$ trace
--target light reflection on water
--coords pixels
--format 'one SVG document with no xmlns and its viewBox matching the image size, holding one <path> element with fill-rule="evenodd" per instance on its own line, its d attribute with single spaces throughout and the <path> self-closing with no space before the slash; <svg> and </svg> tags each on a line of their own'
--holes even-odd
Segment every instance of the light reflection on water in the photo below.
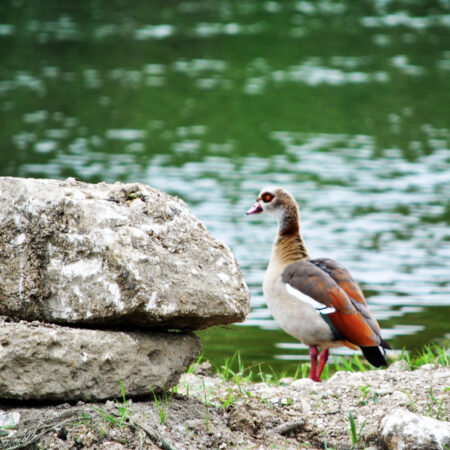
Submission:
<svg viewBox="0 0 450 450">
<path fill-rule="evenodd" d="M 0 175 L 64 178 L 73 175 L 87 181 L 141 181 L 183 198 L 214 235 L 229 245 L 237 257 L 252 296 L 252 311 L 243 328 L 264 330 L 277 341 L 262 353 L 269 358 L 292 359 L 306 348 L 284 340 L 264 303 L 261 285 L 277 226 L 270 217 L 245 217 L 245 212 L 264 185 L 279 184 L 292 191 L 300 205 L 304 238 L 313 257 L 327 256 L 341 261 L 362 285 L 385 336 L 398 346 L 413 347 L 446 334 L 450 301 L 450 162 L 447 91 L 450 54 L 445 40 L 450 23 L 444 8 L 424 9 L 402 5 L 400 10 L 394 2 L 361 2 L 361 9 L 353 2 L 308 1 L 180 2 L 171 9 L 159 4 L 144 10 L 132 1 L 127 11 L 93 7 L 92 17 L 55 7 L 21 16 L 17 0 L 14 13 L 0 25 L 0 45 L 7 56 L 0 74 L 0 112 L 2 145 Z M 268 346 L 269 337 L 259 344 Z"/>
<path fill-rule="evenodd" d="M 58 168 L 73 166 L 83 179 L 107 168 L 110 177 L 125 173 L 131 182 L 137 179 L 184 198 L 194 212 L 206 223 L 212 234 L 226 242 L 236 254 L 251 292 L 254 307 L 245 324 L 270 330 L 278 328 L 266 307 L 262 296 L 261 285 L 276 227 L 270 218 L 248 218 L 243 214 L 262 187 L 268 184 L 280 184 L 292 191 L 300 203 L 303 233 L 312 255 L 334 257 L 349 268 L 356 279 L 371 293 L 369 301 L 376 318 L 381 321 L 421 312 L 421 306 L 449 306 L 448 275 L 450 271 L 450 246 L 441 245 L 448 236 L 448 226 L 444 224 L 424 229 L 420 217 L 423 213 L 438 216 L 444 212 L 445 206 L 441 201 L 442 189 L 450 187 L 450 171 L 441 169 L 448 166 L 448 150 L 442 150 L 408 163 L 392 150 L 387 159 L 368 161 L 373 141 L 369 136 L 309 134 L 274 132 L 271 137 L 286 146 L 286 153 L 267 158 L 243 157 L 238 166 L 227 157 L 208 157 L 199 162 L 188 162 L 178 168 L 168 164 L 168 156 L 155 157 L 145 169 L 133 163 L 132 154 L 118 154 L 112 159 L 103 153 L 85 153 L 61 154 L 45 165 L 23 165 L 22 169 L 28 176 L 35 172 L 61 178 Z M 391 328 L 384 328 L 383 333 L 387 338 L 420 332 L 424 327 L 420 325 L 396 325 Z M 109 137 L 125 140 L 139 138 L 140 130 L 108 130 Z M 316 177 L 325 180 L 339 178 L 339 185 L 310 181 Z M 395 165 L 395 177 L 390 176 L 388 185 L 383 180 Z M 413 214 L 402 214 L 401 206 L 415 209 Z M 174 148 L 191 145 L 193 141 L 181 141 Z M 286 169 L 277 173 L 277 167 Z"/>
<path fill-rule="evenodd" d="M 334 139 L 344 140 L 344 136 L 308 135 L 304 148 L 287 149 L 287 155 L 294 152 L 299 156 L 296 163 L 285 155 L 278 155 L 268 159 L 244 158 L 238 167 L 233 167 L 230 161 L 217 158 L 166 170 L 153 167 L 147 175 L 157 185 L 184 195 L 194 210 L 207 224 L 212 233 L 227 242 L 236 254 L 251 292 L 253 309 L 245 324 L 268 330 L 278 329 L 262 299 L 261 285 L 276 227 L 269 218 L 256 220 L 244 218 L 243 214 L 261 188 L 268 183 L 281 184 L 291 190 L 300 201 L 304 234 L 312 254 L 318 256 L 330 256 L 339 260 L 349 268 L 356 279 L 369 291 L 376 291 L 368 298 L 375 316 L 380 322 L 422 312 L 422 306 L 450 306 L 448 275 L 450 271 L 450 246 L 441 245 L 448 236 L 448 225 L 443 225 L 423 230 L 419 213 L 430 213 L 429 205 L 434 203 L 433 214 L 439 216 L 446 206 L 441 204 L 441 188 L 450 186 L 450 172 L 434 169 L 448 166 L 448 151 L 441 151 L 410 164 L 391 153 L 388 166 L 384 160 L 367 163 L 365 154 L 370 150 L 370 146 L 359 153 L 354 147 L 356 141 L 360 145 L 372 142 L 369 137 L 347 136 L 353 147 L 331 153 L 319 151 L 324 144 L 327 148 Z M 392 327 L 383 327 L 383 334 L 387 339 L 419 333 L 426 327 L 419 324 L 397 324 Z M 352 182 L 345 186 L 323 185 L 301 180 L 311 174 L 322 177 L 332 176 L 350 177 Z M 239 198 L 235 204 L 229 203 L 227 191 L 234 179 L 239 181 Z M 382 189 L 385 171 L 390 171 L 395 161 L 395 179 Z M 276 166 L 289 167 L 289 172 L 267 174 L 267 168 Z M 401 205 L 413 206 L 415 213 L 407 215 L 397 212 Z M 220 177 L 205 182 L 205 172 L 220 170 Z M 275 358 L 296 360 L 297 355 L 276 354 Z M 355 215 L 355 209 L 372 208 L 368 214 Z M 276 137 L 288 137 L 290 133 L 275 133 Z M 346 354 L 337 349 L 334 354 Z M 272 232 L 267 233 L 268 226 L 272 228 Z"/>
</svg>

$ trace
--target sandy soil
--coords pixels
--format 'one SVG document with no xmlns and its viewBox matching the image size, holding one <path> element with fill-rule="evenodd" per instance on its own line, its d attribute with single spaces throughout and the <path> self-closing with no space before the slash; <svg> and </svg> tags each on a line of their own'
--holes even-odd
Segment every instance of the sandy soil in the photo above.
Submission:
<svg viewBox="0 0 450 450">
<path fill-rule="evenodd" d="M 236 448 L 243 449 L 352 448 L 349 413 L 354 417 L 356 428 L 360 435 L 356 448 L 382 448 L 380 437 L 380 420 L 395 408 L 403 408 L 420 414 L 447 421 L 450 416 L 450 392 L 446 389 L 450 384 L 450 368 L 427 365 L 415 371 L 409 371 L 401 360 L 387 369 L 358 373 L 339 372 L 326 382 L 315 383 L 308 379 L 284 379 L 278 386 L 261 383 L 238 383 L 210 375 L 207 364 L 200 365 L 194 374 L 184 374 L 174 391 L 155 400 L 123 400 L 92 404 L 79 403 L 75 405 L 64 404 L 48 406 L 0 404 L 0 417 L 21 417 L 15 428 L 4 430 L 0 440 L 0 448 L 37 448 L 72 449 L 88 448 L 93 449 L 215 449 Z"/>
</svg>

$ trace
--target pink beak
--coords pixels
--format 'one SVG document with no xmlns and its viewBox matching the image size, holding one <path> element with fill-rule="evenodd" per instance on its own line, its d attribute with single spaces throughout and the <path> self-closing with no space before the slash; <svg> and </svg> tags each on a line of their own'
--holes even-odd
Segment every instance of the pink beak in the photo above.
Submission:
<svg viewBox="0 0 450 450">
<path fill-rule="evenodd" d="M 261 206 L 259 202 L 256 202 L 253 206 L 253 207 L 249 209 L 246 213 L 248 215 L 261 213 L 263 212 L 263 208 Z"/>
</svg>

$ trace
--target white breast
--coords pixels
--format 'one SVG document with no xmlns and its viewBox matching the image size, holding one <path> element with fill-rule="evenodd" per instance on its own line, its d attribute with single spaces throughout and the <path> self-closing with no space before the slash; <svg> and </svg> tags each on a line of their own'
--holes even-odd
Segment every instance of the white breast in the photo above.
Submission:
<svg viewBox="0 0 450 450">
<path fill-rule="evenodd" d="M 285 284 L 281 280 L 281 276 L 274 276 L 268 271 L 265 276 L 263 288 L 266 301 L 269 308 L 276 322 L 285 332 L 298 339 L 307 345 L 319 345 L 324 342 L 332 341 L 334 339 L 332 331 L 320 315 L 316 308 L 317 304 L 323 307 L 325 306 L 305 295 L 301 296 L 289 292 Z"/>
</svg>

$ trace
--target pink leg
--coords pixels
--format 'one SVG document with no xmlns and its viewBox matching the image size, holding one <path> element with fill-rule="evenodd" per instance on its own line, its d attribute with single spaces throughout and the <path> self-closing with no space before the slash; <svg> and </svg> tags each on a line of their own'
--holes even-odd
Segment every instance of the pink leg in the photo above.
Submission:
<svg viewBox="0 0 450 450">
<path fill-rule="evenodd" d="M 316 378 L 316 373 L 317 359 L 318 353 L 319 355 L 318 348 L 315 346 L 309 346 L 309 350 L 311 363 L 310 373 L 310 377 L 313 381 L 317 381 Z"/>
<path fill-rule="evenodd" d="M 325 366 L 329 356 L 329 349 L 324 349 L 321 353 L 320 355 L 319 366 L 317 369 L 315 377 L 317 378 L 314 380 L 320 382 L 321 380 L 320 378 L 323 370 Z"/>
</svg>

